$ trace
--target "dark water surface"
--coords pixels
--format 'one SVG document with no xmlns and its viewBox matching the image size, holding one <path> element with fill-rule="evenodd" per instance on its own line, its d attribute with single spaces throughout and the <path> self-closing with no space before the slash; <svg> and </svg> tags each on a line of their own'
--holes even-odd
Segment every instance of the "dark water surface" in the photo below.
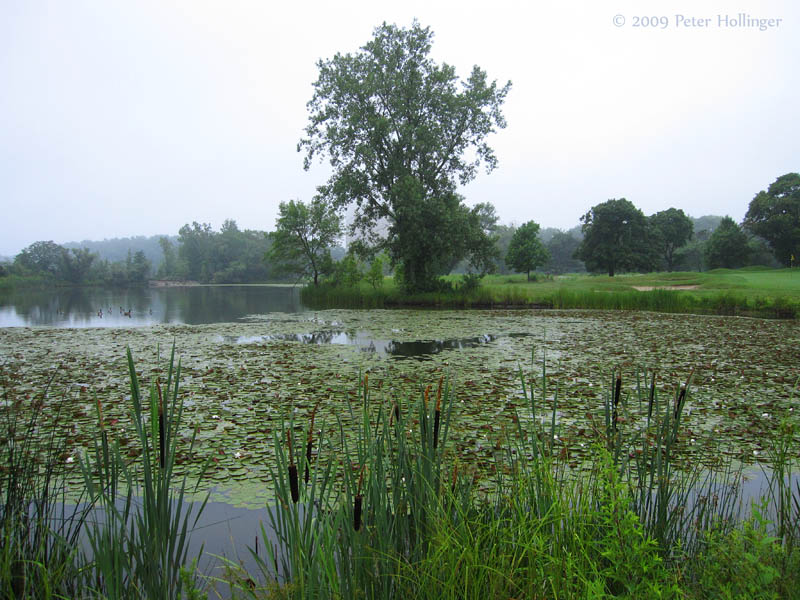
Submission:
<svg viewBox="0 0 800 600">
<path fill-rule="evenodd" d="M 301 304 L 298 287 L 278 285 L 202 286 L 159 288 L 60 288 L 44 290 L 15 290 L 0 293 L 0 327 L 43 326 L 66 328 L 111 327 L 132 327 L 162 324 L 202 324 L 232 322 L 249 315 L 276 312 L 296 313 L 305 311 L 305 307 Z"/>
</svg>

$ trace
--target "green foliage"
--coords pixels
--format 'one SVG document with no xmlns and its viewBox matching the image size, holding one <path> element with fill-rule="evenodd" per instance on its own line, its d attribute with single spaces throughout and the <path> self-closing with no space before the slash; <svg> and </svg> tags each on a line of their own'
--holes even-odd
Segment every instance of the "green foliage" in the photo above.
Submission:
<svg viewBox="0 0 800 600">
<path fill-rule="evenodd" d="M 767 191 L 760 191 L 751 201 L 744 220 L 744 228 L 768 242 L 778 260 L 785 266 L 791 266 L 793 255 L 796 262 L 800 253 L 800 173 L 788 173 L 779 177 L 769 187 Z"/>
<path fill-rule="evenodd" d="M 607 272 L 610 277 L 621 271 L 646 271 L 651 269 L 654 263 L 654 249 L 649 240 L 649 229 L 647 220 L 641 211 L 630 202 L 623 198 L 609 200 L 594 207 L 581 218 L 584 237 L 575 253 L 574 257 L 584 261 L 587 269 L 592 272 Z"/>
<path fill-rule="evenodd" d="M 573 272 L 584 272 L 585 268 L 583 262 L 573 257 L 581 242 L 568 232 L 556 231 L 545 245 L 550 257 L 543 267 L 546 272 L 559 274 Z"/>
<path fill-rule="evenodd" d="M 709 268 L 738 268 L 748 264 L 750 252 L 747 235 L 741 229 L 731 218 L 726 216 L 712 234 L 705 247 L 705 259 Z"/>
<path fill-rule="evenodd" d="M 773 600 L 800 597 L 800 554 L 797 550 L 789 551 L 779 543 L 779 539 L 769 533 L 770 522 L 763 516 L 765 507 L 764 503 L 760 506 L 753 506 L 752 517 L 728 533 L 710 532 L 705 539 L 706 549 L 698 555 L 697 563 L 694 568 L 696 580 L 694 586 L 697 597 L 750 600 L 755 599 Z"/>
<path fill-rule="evenodd" d="M 436 278 L 450 271 L 463 256 L 471 256 L 482 271 L 492 246 L 486 243 L 483 216 L 466 208 L 455 188 L 474 179 L 482 163 L 491 171 L 498 163 L 485 138 L 497 129 L 506 126 L 500 108 L 510 88 L 510 82 L 499 89 L 477 65 L 465 82 L 458 79 L 452 66 L 436 64 L 430 57 L 432 32 L 415 22 L 408 30 L 385 24 L 375 29 L 373 39 L 357 52 L 318 62 L 319 76 L 314 85 L 314 95 L 308 104 L 309 123 L 297 148 L 306 152 L 304 165 L 307 170 L 315 157 L 328 156 L 334 173 L 325 185 L 319 188 L 324 198 L 338 208 L 355 203 L 353 227 L 387 250 L 394 265 L 403 265 L 403 284 L 409 290 L 434 290 Z M 388 222 L 386 237 L 376 235 L 379 222 Z"/>
<path fill-rule="evenodd" d="M 653 243 L 657 246 L 660 257 L 663 261 L 667 271 L 673 271 L 676 261 L 676 251 L 688 243 L 694 232 L 692 219 L 685 215 L 683 210 L 672 208 L 658 212 L 648 218 L 653 234 Z"/>
<path fill-rule="evenodd" d="M 14 265 L 20 274 L 26 274 L 30 273 L 57 276 L 59 272 L 64 249 L 59 245 L 51 241 L 38 241 L 23 249 L 15 258 Z"/>
<path fill-rule="evenodd" d="M 365 276 L 368 282 L 374 289 L 378 289 L 382 287 L 384 282 L 384 270 L 386 262 L 385 258 L 383 254 L 377 254 L 372 260 L 368 271 Z"/>
<path fill-rule="evenodd" d="M 299 201 L 281 202 L 275 231 L 271 235 L 273 245 L 266 256 L 267 260 L 275 261 L 283 271 L 312 278 L 314 285 L 318 285 L 320 276 L 328 272 L 331 267 L 330 248 L 341 234 L 340 218 L 335 209 L 316 197 L 309 205 Z"/>
<path fill-rule="evenodd" d="M 538 237 L 539 225 L 532 220 L 518 227 L 510 242 L 505 259 L 506 264 L 516 271 L 527 273 L 528 282 L 530 280 L 530 272 L 545 263 L 549 258 L 549 253 Z"/>
</svg>

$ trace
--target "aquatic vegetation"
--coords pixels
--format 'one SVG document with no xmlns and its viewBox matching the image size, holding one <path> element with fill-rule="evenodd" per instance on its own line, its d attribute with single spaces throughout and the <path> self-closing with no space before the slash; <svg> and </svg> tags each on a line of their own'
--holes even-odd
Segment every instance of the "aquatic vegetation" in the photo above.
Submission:
<svg viewBox="0 0 800 600">
<path fill-rule="evenodd" d="M 800 372 L 795 349 L 800 345 L 800 326 L 797 322 L 643 313 L 571 311 L 360 311 L 334 310 L 297 314 L 276 313 L 251 317 L 247 322 L 196 326 L 160 326 L 147 328 L 69 330 L 14 328 L 0 330 L 0 369 L 5 375 L 8 400 L 23 404 L 53 377 L 54 397 L 66 394 L 64 413 L 57 421 L 47 398 L 40 418 L 66 441 L 70 457 L 89 447 L 98 435 L 94 396 L 102 402 L 109 432 L 119 439 L 122 454 L 131 457 L 136 454 L 135 427 L 129 414 L 126 346 L 138 357 L 137 373 L 146 385 L 163 375 L 161 361 L 152 350 L 156 343 L 168 348 L 174 341 L 181 352 L 184 423 L 177 435 L 188 441 L 196 432 L 198 445 L 192 452 L 177 450 L 175 473 L 197 473 L 201 465 L 209 463 L 202 491 L 212 490 L 212 497 L 241 505 L 260 506 L 266 499 L 274 448 L 267 443 L 288 413 L 308 414 L 321 399 L 316 422 L 324 424 L 326 436 L 336 433 L 336 415 L 349 420 L 347 410 L 359 372 L 369 372 L 372 387 L 400 400 L 416 392 L 420 381 L 435 381 L 448 372 L 459 392 L 450 436 L 457 452 L 473 463 L 484 465 L 502 432 L 514 429 L 524 401 L 519 391 L 518 364 L 529 364 L 532 349 L 536 365 L 547 361 L 547 393 L 558 391 L 557 445 L 579 462 L 587 455 L 595 434 L 586 415 L 603 407 L 603 384 L 614 370 L 623 374 L 619 413 L 626 418 L 645 418 L 633 409 L 646 402 L 635 374 L 643 366 L 658 373 L 656 385 L 659 398 L 668 398 L 693 367 L 695 372 L 677 443 L 680 453 L 708 466 L 730 458 L 747 462 L 765 458 L 767 434 L 793 409 L 792 392 Z M 360 343 L 310 343 L 289 337 L 343 331 Z M 422 354 L 402 357 L 370 346 L 369 340 L 418 345 Z M 69 464 L 68 484 L 80 490 L 83 481 L 77 464 Z M 473 344 L 434 344 L 446 340 L 482 340 Z"/>
</svg>

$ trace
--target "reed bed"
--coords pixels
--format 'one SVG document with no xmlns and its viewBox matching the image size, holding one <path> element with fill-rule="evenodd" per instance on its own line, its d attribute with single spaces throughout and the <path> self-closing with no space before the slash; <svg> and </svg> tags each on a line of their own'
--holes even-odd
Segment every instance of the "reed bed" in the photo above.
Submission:
<svg viewBox="0 0 800 600">
<path fill-rule="evenodd" d="M 796 598 L 800 592 L 800 485 L 793 476 L 797 469 L 796 423 L 784 420 L 769 449 L 768 494 L 751 511 L 740 505 L 740 471 L 729 465 L 714 469 L 679 461 L 681 417 L 692 401 L 691 373 L 671 397 L 659 397 L 653 371 L 644 371 L 632 379 L 615 372 L 605 387 L 603 410 L 590 419 L 593 461 L 577 465 L 558 438 L 559 389 L 548 390 L 545 361 L 540 374 L 518 369 L 525 407 L 495 446 L 491 463 L 483 472 L 450 448 L 450 425 L 458 418 L 457 391 L 446 377 L 420 387 L 416 397 L 396 397 L 386 385 L 374 390 L 367 373 L 359 376 L 358 393 L 332 431 L 316 419 L 322 398 L 307 415 L 290 414 L 269 441 L 276 451 L 270 469 L 275 501 L 267 506 L 261 540 L 277 539 L 277 543 L 251 547 L 259 572 L 245 573 L 232 562 L 223 577 L 197 573 L 187 547 L 200 511 L 190 511 L 185 500 L 193 486 L 173 472 L 178 445 L 194 443 L 178 435 L 182 414 L 179 390 L 180 370 L 173 351 L 163 384 L 157 375 L 145 395 L 128 352 L 132 413 L 140 451 L 136 457 L 124 456 L 105 426 L 102 405 L 96 403 L 99 434 L 90 452 L 80 458 L 85 484 L 85 509 L 64 520 L 55 518 L 64 452 L 55 436 L 48 448 L 25 448 L 13 402 L 5 396 L 5 461 L 0 476 L 3 499 L 0 598 L 204 598 L 223 582 L 233 598 Z M 79 535 L 88 537 L 88 550 L 76 542 Z M 36 428 L 35 416 L 22 426 Z"/>
</svg>

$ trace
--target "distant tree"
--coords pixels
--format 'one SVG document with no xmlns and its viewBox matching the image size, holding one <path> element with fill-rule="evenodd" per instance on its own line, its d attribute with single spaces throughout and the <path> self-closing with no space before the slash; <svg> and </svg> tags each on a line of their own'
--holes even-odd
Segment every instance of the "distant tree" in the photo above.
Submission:
<svg viewBox="0 0 800 600">
<path fill-rule="evenodd" d="M 276 224 L 276 231 L 271 234 L 272 246 L 266 258 L 277 263 L 286 272 L 309 276 L 313 279 L 314 285 L 318 285 L 319 277 L 331 263 L 330 249 L 341 234 L 341 220 L 336 211 L 322 200 L 316 198 L 308 206 L 301 201 L 280 202 L 279 215 Z"/>
<path fill-rule="evenodd" d="M 130 252 L 127 262 L 127 278 L 129 284 L 140 285 L 147 282 L 151 267 L 151 263 L 146 257 L 143 251 L 139 250 L 132 254 Z"/>
<path fill-rule="evenodd" d="M 181 259 L 185 263 L 187 277 L 192 280 L 209 281 L 215 269 L 212 262 L 213 252 L 213 234 L 210 224 L 193 222 L 191 226 L 185 225 L 179 229 L 179 246 L 178 253 Z"/>
<path fill-rule="evenodd" d="M 474 179 L 483 164 L 490 172 L 498 161 L 485 139 L 498 128 L 506 127 L 501 108 L 511 84 L 499 86 L 476 66 L 466 80 L 459 79 L 450 65 L 436 63 L 430 55 L 433 33 L 415 22 L 407 29 L 385 24 L 375 29 L 373 38 L 356 53 L 336 54 L 332 59 L 318 62 L 319 74 L 309 106 L 309 122 L 298 148 L 306 151 L 304 166 L 308 169 L 314 158 L 327 155 L 333 172 L 326 185 L 319 188 L 322 197 L 338 209 L 355 204 L 351 232 L 359 231 L 371 238 L 378 223 L 389 224 L 384 237 L 375 242 L 388 251 L 393 265 L 401 265 L 402 283 L 408 291 L 425 291 L 437 288 L 440 276 L 447 273 L 462 259 L 476 251 L 482 254 L 470 262 L 482 269 L 490 247 L 475 238 L 482 230 L 456 189 Z"/>
<path fill-rule="evenodd" d="M 174 247 L 171 241 L 166 237 L 163 236 L 159 238 L 158 242 L 163 254 L 163 260 L 158 269 L 158 277 L 165 278 L 174 277 L 178 275 L 177 260 Z"/>
<path fill-rule="evenodd" d="M 675 252 L 691 240 L 693 232 L 693 221 L 681 209 L 671 208 L 658 212 L 649 217 L 652 233 L 653 231 L 652 242 L 657 245 L 658 251 L 665 264 L 667 271 L 673 271 L 676 259 Z"/>
<path fill-rule="evenodd" d="M 45 274 L 53 276 L 58 276 L 62 263 L 63 247 L 51 241 L 37 241 L 24 249 L 15 257 L 14 266 L 23 272 L 28 272 L 36 274 Z"/>
<path fill-rule="evenodd" d="M 742 230 L 730 217 L 726 216 L 712 234 L 705 247 L 705 259 L 709 268 L 738 268 L 747 265 L 750 252 L 747 235 Z"/>
<path fill-rule="evenodd" d="M 684 246 L 676 250 L 675 257 L 676 265 L 684 268 L 701 272 L 706 268 L 705 261 L 705 249 L 712 232 L 706 229 L 701 230 L 695 230 L 691 240 Z"/>
<path fill-rule="evenodd" d="M 583 262 L 573 257 L 580 244 L 580 241 L 568 233 L 556 230 L 545 245 L 550 255 L 550 259 L 545 263 L 544 268 L 547 272 L 554 273 L 581 272 L 586 271 Z"/>
<path fill-rule="evenodd" d="M 625 198 L 609 200 L 595 206 L 581 218 L 584 238 L 573 256 L 585 262 L 587 270 L 594 272 L 606 272 L 613 277 L 617 272 L 627 270 L 647 270 L 652 268 L 654 260 L 654 250 L 648 236 L 649 232 L 648 222 L 642 212 Z"/>
<path fill-rule="evenodd" d="M 518 228 L 512 237 L 505 260 L 508 265 L 517 272 L 527 272 L 527 280 L 530 281 L 530 271 L 544 264 L 549 259 L 549 253 L 538 237 L 539 225 L 533 221 L 529 221 Z"/>
<path fill-rule="evenodd" d="M 777 259 L 785 266 L 790 266 L 792 255 L 796 258 L 800 252 L 800 173 L 789 173 L 779 177 L 769 187 L 767 191 L 760 191 L 751 201 L 744 220 L 744 228 L 762 238 L 768 243 Z"/>
<path fill-rule="evenodd" d="M 63 279 L 77 285 L 84 283 L 97 256 L 86 248 L 68 250 L 64 247 L 61 252 L 60 263 L 60 274 Z"/>
</svg>

